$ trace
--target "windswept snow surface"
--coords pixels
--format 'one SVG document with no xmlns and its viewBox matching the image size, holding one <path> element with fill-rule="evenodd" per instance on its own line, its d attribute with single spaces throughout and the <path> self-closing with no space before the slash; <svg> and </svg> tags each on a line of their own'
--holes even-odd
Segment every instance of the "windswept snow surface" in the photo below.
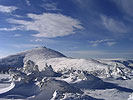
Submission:
<svg viewBox="0 0 133 100">
<path fill-rule="evenodd" d="M 44 66 L 46 62 L 48 65 L 52 65 L 53 68 L 55 72 L 60 71 L 64 71 L 66 69 L 71 69 L 87 71 L 89 73 L 99 77 L 102 78 L 112 77 L 117 79 L 118 78 L 126 79 L 129 78 L 132 73 L 132 66 L 129 66 L 129 64 L 125 65 L 125 63 L 120 62 L 120 59 L 119 62 L 115 60 L 103 60 L 87 59 L 79 59 L 69 58 L 63 57 L 65 58 L 52 58 L 47 60 L 43 60 L 35 63 L 39 66 L 39 70 L 41 70 L 46 66 Z M 129 62 L 125 60 L 124 62 Z"/>
<path fill-rule="evenodd" d="M 56 51 L 49 49 L 45 47 L 38 47 L 40 48 L 35 48 L 31 50 L 26 51 L 0 59 L 0 68 L 2 73 L 6 70 L 9 69 L 10 76 L 5 74 L 0 74 L 0 100 L 13 100 L 11 99 L 18 100 L 133 100 L 133 95 L 132 97 L 133 89 L 133 60 L 121 59 L 79 59 L 71 58 L 67 57 L 60 53 Z M 11 66 L 14 69 L 10 69 Z"/>
<path fill-rule="evenodd" d="M 12 82 L 9 87 L 8 87 L 1 89 L 0 90 L 0 94 L 5 93 L 9 91 L 15 87 L 15 84 Z"/>
</svg>

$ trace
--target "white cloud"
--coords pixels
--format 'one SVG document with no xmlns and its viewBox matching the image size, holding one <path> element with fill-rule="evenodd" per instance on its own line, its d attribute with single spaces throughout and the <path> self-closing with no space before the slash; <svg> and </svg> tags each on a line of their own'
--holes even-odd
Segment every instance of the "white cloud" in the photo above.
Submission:
<svg viewBox="0 0 133 100">
<path fill-rule="evenodd" d="M 19 18 L 23 18 L 23 16 L 17 15 L 12 15 L 15 17 Z"/>
<path fill-rule="evenodd" d="M 106 44 L 108 46 L 112 46 L 117 43 L 113 41 L 115 40 L 111 39 L 104 39 L 102 40 L 90 41 L 89 40 L 89 44 L 90 44 L 94 47 L 95 47 L 102 43 Z"/>
<path fill-rule="evenodd" d="M 35 39 L 35 42 L 43 42 L 43 40 L 41 39 Z"/>
<path fill-rule="evenodd" d="M 116 42 L 109 42 L 105 43 L 107 46 L 112 46 L 116 44 Z"/>
<path fill-rule="evenodd" d="M 116 33 L 124 33 L 128 32 L 128 29 L 124 23 L 120 21 L 114 19 L 103 15 L 101 15 L 102 22 L 105 28 L 111 32 Z"/>
<path fill-rule="evenodd" d="M 0 31 L 13 31 L 18 30 L 22 30 L 22 27 L 13 27 L 11 28 L 0 28 Z"/>
<path fill-rule="evenodd" d="M 0 12 L 6 13 L 10 13 L 16 10 L 18 8 L 14 6 L 6 6 L 0 5 Z"/>
<path fill-rule="evenodd" d="M 1 28 L 0 30 L 14 31 L 15 29 L 18 30 L 30 30 L 37 31 L 38 33 L 32 36 L 39 37 L 48 37 L 50 38 L 59 36 L 63 36 L 73 34 L 75 34 L 75 30 L 78 29 L 83 29 L 83 27 L 82 27 L 80 22 L 77 20 L 71 17 L 60 14 L 50 13 L 44 13 L 40 15 L 32 14 L 28 14 L 27 16 L 33 20 L 31 21 L 20 20 L 12 19 L 8 19 L 8 22 L 11 23 L 15 24 L 19 24 L 19 26 L 14 27 L 10 29 L 6 28 Z"/>
<path fill-rule="evenodd" d="M 46 43 L 51 44 L 56 44 L 58 41 L 59 43 L 59 41 L 51 39 L 41 38 L 36 38 L 38 39 L 33 39 L 29 41 L 32 42 L 41 43 L 48 44 Z"/>
<path fill-rule="evenodd" d="M 94 47 L 96 47 L 100 44 L 98 43 L 93 43 L 91 45 Z"/>
<path fill-rule="evenodd" d="M 23 35 L 20 34 L 15 34 L 14 37 L 19 37 Z"/>
<path fill-rule="evenodd" d="M 31 4 L 30 5 L 30 0 L 26 0 L 27 5 L 30 6 Z"/>
<path fill-rule="evenodd" d="M 51 10 L 58 11 L 62 11 L 62 10 L 57 8 L 57 3 L 45 3 L 41 6 L 46 10 Z"/>
<path fill-rule="evenodd" d="M 102 40 L 91 41 L 88 43 L 102 43 L 103 42 L 112 41 L 114 39 L 104 39 Z"/>
</svg>

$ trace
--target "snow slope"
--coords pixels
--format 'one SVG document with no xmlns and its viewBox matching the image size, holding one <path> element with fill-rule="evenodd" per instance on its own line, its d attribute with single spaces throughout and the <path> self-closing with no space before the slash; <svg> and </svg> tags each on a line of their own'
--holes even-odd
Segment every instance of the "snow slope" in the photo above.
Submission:
<svg viewBox="0 0 133 100">
<path fill-rule="evenodd" d="M 67 69 L 71 69 L 72 68 L 76 70 L 81 70 L 88 71 L 89 73 L 99 77 L 102 78 L 110 77 L 119 78 L 127 79 L 130 75 L 132 73 L 133 65 L 133 60 L 119 59 L 76 59 L 67 57 L 64 55 L 54 50 L 44 47 L 37 47 L 39 48 L 34 48 L 31 50 L 26 51 L 13 55 L 7 57 L 2 59 L 0 59 L 0 69 L 4 68 L 13 67 L 22 67 L 25 61 L 30 60 L 34 62 L 39 66 L 39 70 L 43 70 L 46 66 L 46 62 L 48 65 L 52 65 L 53 68 L 55 72 Z"/>
<path fill-rule="evenodd" d="M 9 66 L 14 67 L 23 67 L 23 69 L 18 68 L 20 69 L 10 70 L 13 71 L 13 79 L 15 79 L 11 81 L 18 81 L 14 84 L 16 85 L 12 84 L 7 88 L 0 88 L 0 100 L 2 97 L 2 100 L 10 98 L 14 98 L 15 100 L 19 99 L 34 100 L 47 100 L 132 100 L 133 87 L 132 82 L 133 84 L 133 60 L 121 59 L 79 59 L 71 58 L 67 57 L 60 53 L 56 51 L 49 49 L 45 47 L 40 47 L 38 48 L 37 48 L 6 57 L 7 58 L 0 59 L 0 68 L 5 68 L 5 67 L 9 68 Z M 1 78 L 0 80 L 0 84 L 6 84 L 8 79 Z M 5 75 L 1 76 L 0 77 L 5 77 L 3 76 Z"/>
<path fill-rule="evenodd" d="M 5 93 L 9 91 L 15 87 L 15 84 L 12 82 L 9 87 L 1 89 L 0 90 L 0 94 Z"/>
<path fill-rule="evenodd" d="M 69 58 L 63 57 L 65 58 L 52 58 L 47 60 L 43 60 L 35 63 L 39 66 L 39 70 L 41 70 L 45 67 L 45 63 L 49 64 L 47 65 L 52 65 L 53 69 L 57 72 L 58 71 L 62 71 L 68 69 L 80 70 L 87 71 L 87 72 L 96 76 L 99 76 L 101 78 L 105 78 L 109 77 L 120 78 L 126 79 L 131 75 L 132 71 L 132 67 L 119 62 L 117 62 L 113 60 L 103 60 L 87 59 L 79 59 Z M 125 61 L 126 63 L 126 60 Z"/>
<path fill-rule="evenodd" d="M 64 55 L 54 50 L 44 47 L 38 47 L 31 50 L 28 50 L 23 52 L 12 55 L 9 56 L 4 58 L 0 59 L 0 69 L 2 69 L 4 67 L 23 67 L 24 62 L 22 61 L 29 60 L 29 59 L 36 62 L 40 60 L 52 58 L 65 57 Z"/>
</svg>

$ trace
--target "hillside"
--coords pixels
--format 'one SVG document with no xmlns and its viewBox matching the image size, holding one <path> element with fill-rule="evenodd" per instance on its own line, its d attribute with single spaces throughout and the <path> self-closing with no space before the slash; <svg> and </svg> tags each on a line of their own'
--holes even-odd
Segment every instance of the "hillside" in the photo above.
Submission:
<svg viewBox="0 0 133 100">
<path fill-rule="evenodd" d="M 47 100 L 128 100 L 126 99 L 132 100 L 133 84 L 132 86 L 133 78 L 133 60 L 121 59 L 79 59 L 67 57 L 57 51 L 44 47 L 40 47 L 38 48 L 34 48 L 34 49 L 11 55 L 2 59 L 0 59 L 0 66 L 1 70 L 7 70 L 10 74 L 10 78 L 9 75 L 5 79 L 5 74 L 1 74 L 0 81 L 0 100 L 8 100 L 12 99 L 17 100 L 19 99 L 24 100 L 44 100 L 44 98 Z"/>
<path fill-rule="evenodd" d="M 64 55 L 54 50 L 44 47 L 38 47 L 36 48 L 31 49 L 33 50 L 28 50 L 23 52 L 12 55 L 9 56 L 4 58 L 0 59 L 0 68 L 7 67 L 23 67 L 24 61 L 29 59 L 36 62 L 37 61 L 42 60 L 46 59 L 44 60 L 52 58 L 65 57 Z"/>
<path fill-rule="evenodd" d="M 130 78 L 130 74 L 132 73 L 133 65 L 133 60 L 119 59 L 81 59 L 71 58 L 67 57 L 59 52 L 45 47 L 38 47 L 36 48 L 12 55 L 9 56 L 2 59 L 0 59 L 0 69 L 3 70 L 7 70 L 12 67 L 23 67 L 25 61 L 30 60 L 36 63 L 37 64 L 40 71 L 44 69 L 45 66 L 46 68 L 46 64 L 51 65 L 52 65 L 53 70 L 57 72 L 58 71 L 62 71 L 68 69 L 68 70 L 72 69 L 77 70 L 82 70 L 86 71 L 91 74 L 92 74 L 101 78 L 113 77 L 114 78 L 121 78 L 125 79 Z"/>
</svg>

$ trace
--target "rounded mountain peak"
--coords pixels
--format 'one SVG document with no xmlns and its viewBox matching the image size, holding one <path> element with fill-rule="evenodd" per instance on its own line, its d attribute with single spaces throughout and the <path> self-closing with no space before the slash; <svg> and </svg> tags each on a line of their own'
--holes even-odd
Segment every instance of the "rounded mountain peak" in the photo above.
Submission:
<svg viewBox="0 0 133 100">
<path fill-rule="evenodd" d="M 34 48 L 28 52 L 25 56 L 24 60 L 31 60 L 35 62 L 38 61 L 47 59 L 54 58 L 66 57 L 66 56 L 59 52 L 45 47 L 46 46 L 41 46 L 43 47 L 38 47 Z"/>
<path fill-rule="evenodd" d="M 29 50 L 15 54 L 7 56 L 7 57 L 0 59 L 0 67 L 22 67 L 24 63 L 24 61 L 31 60 L 35 62 L 41 61 L 42 60 L 46 60 L 51 58 L 55 58 L 66 57 L 66 56 L 59 52 L 45 47 L 46 46 L 40 46 L 42 47 L 37 47 L 30 50 Z"/>
</svg>

